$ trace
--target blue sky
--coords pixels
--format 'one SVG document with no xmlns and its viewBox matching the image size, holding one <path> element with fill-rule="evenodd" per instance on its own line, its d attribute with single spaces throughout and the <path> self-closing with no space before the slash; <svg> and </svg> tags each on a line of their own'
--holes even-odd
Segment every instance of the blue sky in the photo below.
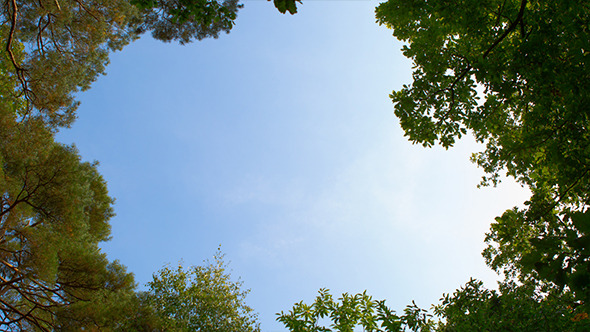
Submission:
<svg viewBox="0 0 590 332">
<path fill-rule="evenodd" d="M 102 246 L 111 259 L 120 259 L 143 286 L 153 273 L 168 263 L 200 264 L 221 246 L 234 273 L 251 291 L 247 303 L 259 313 L 263 331 L 285 331 L 275 320 L 277 312 L 289 310 L 295 302 L 313 300 L 319 288 L 330 288 L 333 294 L 367 292 L 399 311 L 413 300 L 426 309 L 446 292 L 451 292 L 474 276 L 494 287 L 495 274 L 487 269 L 481 256 L 484 234 L 495 216 L 527 199 L 526 191 L 507 181 L 497 188 L 476 189 L 482 172 L 469 162 L 470 153 L 481 149 L 468 138 L 450 150 L 412 145 L 403 136 L 388 95 L 393 90 L 411 82 L 411 64 L 400 52 L 401 45 L 386 28 L 376 25 L 373 11 L 378 1 L 307 1 L 300 5 L 298 15 L 281 15 L 268 1 L 246 1 L 233 31 L 228 35 L 183 46 L 158 42 L 146 36 L 113 55 L 106 75 L 99 78 L 88 92 L 81 93 L 77 122 L 58 136 L 61 141 L 76 144 L 85 160 L 97 160 L 116 202 L 111 241 Z"/>
</svg>

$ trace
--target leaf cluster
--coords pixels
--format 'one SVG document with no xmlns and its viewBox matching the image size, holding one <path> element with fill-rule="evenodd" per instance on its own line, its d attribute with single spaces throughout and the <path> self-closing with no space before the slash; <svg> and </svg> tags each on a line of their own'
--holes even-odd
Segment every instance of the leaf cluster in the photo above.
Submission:
<svg viewBox="0 0 590 332">
<path fill-rule="evenodd" d="M 288 11 L 292 15 L 297 13 L 297 2 L 301 3 L 301 0 L 273 0 L 275 6 L 279 11 L 280 12 L 284 14 Z"/>
<path fill-rule="evenodd" d="M 242 7 L 237 0 L 224 0 L 223 2 L 215 0 L 132 0 L 131 3 L 141 9 L 142 15 L 137 28 L 138 34 L 147 31 L 151 31 L 153 38 L 167 42 L 176 40 L 183 44 L 212 37 L 217 39 L 221 31 L 228 33 L 234 27 L 234 22 L 237 17 L 237 11 Z"/>
<path fill-rule="evenodd" d="M 344 332 L 353 332 L 357 326 L 368 332 L 390 332 L 405 331 L 406 327 L 413 331 L 432 331 L 436 325 L 429 314 L 414 303 L 406 307 L 403 315 L 399 316 L 392 310 L 385 305 L 385 301 L 374 300 L 365 292 L 353 295 L 345 293 L 335 301 L 327 289 L 321 289 L 313 304 L 309 305 L 302 302 L 297 303 L 288 313 L 278 312 L 278 321 L 284 324 L 289 331 L 298 332 L 329 332 L 333 331 Z M 329 328 L 322 324 L 326 321 L 330 322 Z"/>
</svg>

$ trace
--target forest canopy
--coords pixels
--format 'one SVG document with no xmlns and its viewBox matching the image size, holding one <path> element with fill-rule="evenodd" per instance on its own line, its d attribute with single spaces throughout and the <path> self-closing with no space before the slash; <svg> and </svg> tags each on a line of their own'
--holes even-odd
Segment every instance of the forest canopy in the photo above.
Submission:
<svg viewBox="0 0 590 332">
<path fill-rule="evenodd" d="M 471 158 L 485 173 L 481 185 L 496 185 L 505 174 L 533 193 L 524 206 L 508 209 L 491 224 L 483 254 L 488 266 L 505 276 L 497 291 L 486 289 L 474 279 L 452 294 L 446 294 L 433 311 L 440 321 L 413 303 L 400 315 L 364 293 L 355 295 L 345 294 L 336 300 L 324 289 L 312 305 L 296 304 L 290 312 L 280 314 L 278 319 L 293 331 L 348 331 L 356 325 L 375 331 L 421 330 L 469 330 L 482 325 L 494 331 L 516 327 L 520 330 L 585 330 L 590 323 L 590 157 L 589 112 L 590 4 L 583 1 L 485 0 L 454 3 L 420 0 L 389 0 L 376 7 L 377 22 L 390 29 L 396 39 L 406 43 L 401 52 L 413 62 L 412 82 L 391 94 L 394 110 L 409 141 L 428 147 L 438 144 L 448 149 L 464 136 L 471 135 L 486 148 Z M 105 71 L 110 55 L 147 33 L 160 41 L 184 44 L 231 32 L 242 4 L 237 0 L 38 0 L 8 0 L 1 8 L 0 44 L 4 45 L 0 60 L 0 312 L 0 328 L 7 331 L 36 330 L 42 331 L 95 329 L 110 330 L 259 330 L 256 316 L 243 301 L 246 294 L 240 282 L 232 282 L 219 255 L 214 262 L 186 270 L 166 267 L 155 274 L 150 290 L 138 293 L 134 278 L 121 263 L 109 261 L 99 245 L 109 239 L 114 200 L 109 195 L 105 179 L 99 174 L 96 162 L 84 162 L 75 147 L 56 142 L 55 133 L 73 124 L 79 104 L 75 94 L 88 88 Z M 280 13 L 296 14 L 299 0 L 273 0 L 274 5 Z M 319 326 L 322 318 L 329 318 L 331 326 Z M 225 292 L 222 300 L 211 295 Z"/>
</svg>

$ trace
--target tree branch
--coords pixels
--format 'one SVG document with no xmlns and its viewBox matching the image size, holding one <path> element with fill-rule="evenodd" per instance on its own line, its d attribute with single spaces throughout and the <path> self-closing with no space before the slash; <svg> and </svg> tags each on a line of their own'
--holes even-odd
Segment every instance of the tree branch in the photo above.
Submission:
<svg viewBox="0 0 590 332">
<path fill-rule="evenodd" d="M 522 19 L 524 15 L 525 7 L 526 9 L 527 0 L 522 0 L 520 9 L 518 14 L 516 18 L 504 32 L 499 38 L 495 40 L 493 44 L 484 52 L 483 57 L 484 58 L 486 58 L 491 52 L 501 41 L 507 37 L 509 33 L 513 31 L 518 25 L 518 24 Z"/>
</svg>

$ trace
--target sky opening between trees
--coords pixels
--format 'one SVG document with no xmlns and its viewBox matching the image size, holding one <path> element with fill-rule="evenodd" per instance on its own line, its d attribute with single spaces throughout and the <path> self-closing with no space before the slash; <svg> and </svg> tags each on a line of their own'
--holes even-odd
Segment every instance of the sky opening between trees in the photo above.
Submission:
<svg viewBox="0 0 590 332">
<path fill-rule="evenodd" d="M 391 0 L 383 2 L 313 1 L 161 0 L 9 0 L 2 7 L 0 75 L 0 187 L 0 330 L 241 331 L 404 331 L 542 330 L 583 331 L 589 329 L 590 253 L 588 95 L 590 43 L 590 5 L 580 1 L 475 1 L 458 4 Z"/>
</svg>

